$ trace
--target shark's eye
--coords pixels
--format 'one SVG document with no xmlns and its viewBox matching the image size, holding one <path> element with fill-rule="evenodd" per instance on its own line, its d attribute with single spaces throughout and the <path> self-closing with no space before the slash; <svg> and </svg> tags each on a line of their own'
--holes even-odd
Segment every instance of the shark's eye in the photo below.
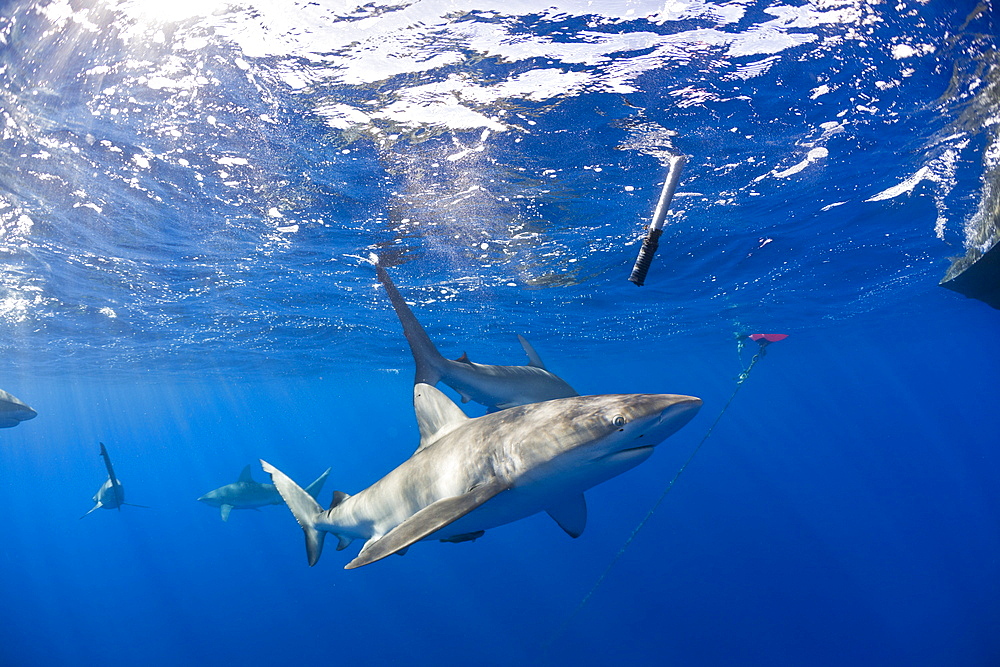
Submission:
<svg viewBox="0 0 1000 667">
<path fill-rule="evenodd" d="M 616 415 L 612 421 L 613 425 L 620 428 L 626 424 L 626 419 L 621 415 Z"/>
</svg>

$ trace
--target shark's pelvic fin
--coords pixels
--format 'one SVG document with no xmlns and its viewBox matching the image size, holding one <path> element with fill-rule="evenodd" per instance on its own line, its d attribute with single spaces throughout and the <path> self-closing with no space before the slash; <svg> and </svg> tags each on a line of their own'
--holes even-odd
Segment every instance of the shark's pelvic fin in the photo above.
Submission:
<svg viewBox="0 0 1000 667">
<path fill-rule="evenodd" d="M 470 419 L 459 407 L 444 394 L 433 386 L 421 383 L 414 386 L 414 407 L 421 438 L 418 451 Z"/>
<path fill-rule="evenodd" d="M 225 504 L 220 505 L 220 511 L 222 520 L 227 522 L 231 512 L 234 507 L 233 505 Z M 249 467 L 248 465 L 247 469 L 248 471 Z"/>
<path fill-rule="evenodd" d="M 366 565 L 386 557 L 403 549 L 457 520 L 476 509 L 495 496 L 510 488 L 509 484 L 502 481 L 498 478 L 493 478 L 490 482 L 478 486 L 463 495 L 443 499 L 432 503 L 401 523 L 382 537 L 365 545 L 360 554 L 344 568 L 352 569 Z"/>
<path fill-rule="evenodd" d="M 543 369 L 545 369 L 545 366 L 540 357 L 529 342 L 522 336 L 518 334 L 518 338 L 529 360 L 529 365 Z"/>
<path fill-rule="evenodd" d="M 474 532 L 451 536 L 440 540 L 440 542 L 455 543 L 469 542 L 469 541 L 473 542 L 485 534 L 485 530 L 480 530 Z"/>
<path fill-rule="evenodd" d="M 265 461 L 259 460 L 264 471 L 270 474 L 272 481 L 304 532 L 309 566 L 315 565 L 321 554 L 324 540 L 326 533 L 318 531 L 315 526 L 317 520 L 324 510 L 316 500 L 283 473 Z"/>
<path fill-rule="evenodd" d="M 251 465 L 249 464 L 244 467 L 239 476 L 237 480 L 238 483 L 250 482 L 254 482 L 251 472 Z"/>
<path fill-rule="evenodd" d="M 549 516 L 569 535 L 574 538 L 579 537 L 584 531 L 587 519 L 587 508 L 583 493 L 565 498 L 557 504 L 547 509 Z"/>
</svg>

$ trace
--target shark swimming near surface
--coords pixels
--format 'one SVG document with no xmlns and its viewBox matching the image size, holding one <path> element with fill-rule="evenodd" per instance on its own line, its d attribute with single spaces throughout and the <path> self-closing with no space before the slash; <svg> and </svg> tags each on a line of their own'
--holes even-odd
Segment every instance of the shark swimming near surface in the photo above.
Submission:
<svg viewBox="0 0 1000 667">
<path fill-rule="evenodd" d="M 339 494 L 327 511 L 285 474 L 265 461 L 260 461 L 305 533 L 309 565 L 314 565 L 319 559 L 327 532 L 337 536 L 339 551 L 356 539 L 366 541 L 358 556 L 346 566 L 346 570 L 366 565 L 395 553 L 402 553 L 419 540 L 460 542 L 478 539 L 489 529 L 544 511 L 571 537 L 582 535 L 586 522 L 585 491 L 640 464 L 652 454 L 654 447 L 689 422 L 703 402 L 692 396 L 659 394 L 577 396 L 519 406 L 471 419 L 461 409 L 437 388 L 420 382 L 414 386 L 414 406 L 420 434 L 419 447 L 411 457 L 375 483 L 355 495 Z"/>
<path fill-rule="evenodd" d="M 4 390 L 0 390 L 0 428 L 8 428 L 16 426 L 22 422 L 32 419 L 37 416 L 37 412 L 20 400 Z"/>
<path fill-rule="evenodd" d="M 283 500 L 273 484 L 265 483 L 260 483 L 254 480 L 251 473 L 251 465 L 246 465 L 240 474 L 236 482 L 230 483 L 203 495 L 197 500 L 211 506 L 220 508 L 222 520 L 227 522 L 232 509 L 256 509 L 262 506 L 283 504 Z M 305 489 L 313 498 L 317 497 L 331 470 L 327 469 L 324 473 Z"/>
<path fill-rule="evenodd" d="M 100 454 L 104 460 L 108 474 L 108 478 L 93 497 L 95 504 L 87 513 L 80 517 L 81 519 L 98 509 L 119 509 L 123 505 L 147 508 L 143 506 L 125 502 L 124 487 L 115 475 L 110 458 L 103 443 L 100 443 Z"/>
<path fill-rule="evenodd" d="M 460 394 L 463 403 L 471 400 L 486 406 L 490 412 L 526 404 L 579 395 L 568 383 L 546 369 L 539 356 L 527 340 L 522 335 L 518 338 L 529 359 L 529 366 L 484 365 L 472 362 L 465 353 L 457 360 L 449 360 L 441 355 L 374 254 L 369 260 L 374 264 L 378 279 L 384 286 L 403 329 L 416 365 L 415 382 L 433 385 L 443 382 Z"/>
</svg>

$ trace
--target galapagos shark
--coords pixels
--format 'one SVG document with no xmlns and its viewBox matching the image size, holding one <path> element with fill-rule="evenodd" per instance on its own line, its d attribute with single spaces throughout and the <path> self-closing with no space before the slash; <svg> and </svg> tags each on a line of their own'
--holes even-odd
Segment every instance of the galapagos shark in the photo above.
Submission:
<svg viewBox="0 0 1000 667">
<path fill-rule="evenodd" d="M 419 540 L 472 541 L 490 529 L 545 510 L 572 538 L 581 535 L 586 523 L 585 491 L 640 464 L 652 454 L 654 447 L 690 421 L 703 402 L 692 396 L 665 394 L 604 395 L 571 397 L 520 406 L 474 418 L 467 417 L 459 406 L 432 385 L 417 383 L 414 388 L 414 404 L 420 435 L 419 447 L 411 457 L 375 483 L 355 495 L 339 494 L 327 511 L 285 474 L 264 460 L 260 462 L 305 533 L 309 566 L 318 562 L 327 532 L 337 536 L 339 551 L 356 539 L 366 541 L 358 556 L 344 568 L 351 569 L 372 563 L 394 553 L 400 553 Z"/>
<path fill-rule="evenodd" d="M 30 420 L 37 416 L 37 412 L 20 400 L 4 390 L 0 390 L 0 428 L 8 428 L 16 426 L 23 421 Z"/>
<path fill-rule="evenodd" d="M 255 509 L 268 505 L 279 505 L 284 502 L 272 483 L 260 483 L 254 480 L 251 473 L 251 465 L 247 464 L 241 472 L 236 482 L 228 484 L 205 494 L 196 500 L 213 507 L 220 507 L 222 521 L 228 521 L 230 513 L 233 509 Z M 317 497 L 330 472 L 328 468 L 324 473 L 305 489 L 313 498 Z"/>
<path fill-rule="evenodd" d="M 100 454 L 104 460 L 108 474 L 108 478 L 93 497 L 95 504 L 87 513 L 80 517 L 81 519 L 98 509 L 119 509 L 123 505 L 147 508 L 143 506 L 125 502 L 124 487 L 115 475 L 110 458 L 103 443 L 100 443 Z"/>
<path fill-rule="evenodd" d="M 563 380 L 546 369 L 538 354 L 523 336 L 517 336 L 529 359 L 529 366 L 486 365 L 471 362 L 465 353 L 457 360 L 446 359 L 439 352 L 379 262 L 376 255 L 370 258 L 375 267 L 378 279 L 384 286 L 403 329 L 416 365 L 414 382 L 432 385 L 443 382 L 460 394 L 463 404 L 471 400 L 486 406 L 490 412 L 526 404 L 561 398 L 577 396 L 577 392 Z"/>
</svg>

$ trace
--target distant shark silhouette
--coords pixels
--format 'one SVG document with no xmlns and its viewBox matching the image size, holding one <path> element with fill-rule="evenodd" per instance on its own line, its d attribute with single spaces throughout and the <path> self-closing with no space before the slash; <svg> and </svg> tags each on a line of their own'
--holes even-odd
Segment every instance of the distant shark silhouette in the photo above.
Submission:
<svg viewBox="0 0 1000 667">
<path fill-rule="evenodd" d="M 108 478 L 93 497 L 95 504 L 81 519 L 98 509 L 119 509 L 123 505 L 147 508 L 143 506 L 125 502 L 124 487 L 115 475 L 110 458 L 103 443 L 100 443 L 100 454 L 103 458 L 108 472 Z"/>
<path fill-rule="evenodd" d="M 247 465 L 241 472 L 237 481 L 208 492 L 197 500 L 211 506 L 220 508 L 222 521 L 228 521 L 230 513 L 233 509 L 256 509 L 263 506 L 284 504 L 283 500 L 273 484 L 256 482 L 252 477 L 251 470 L 251 465 Z M 305 489 L 315 499 L 318 495 L 330 472 L 329 467 L 322 475 Z"/>
<path fill-rule="evenodd" d="M 414 382 L 432 385 L 443 382 L 460 394 L 463 404 L 471 400 L 486 406 L 490 412 L 553 399 L 577 396 L 577 392 L 563 380 L 547 370 L 535 350 L 521 335 L 517 336 L 529 359 L 529 366 L 485 365 L 471 362 L 465 353 L 457 360 L 446 359 L 439 352 L 394 285 L 389 276 L 379 263 L 377 256 L 372 255 L 370 261 L 374 264 L 378 279 L 385 288 L 403 329 L 416 365 Z"/>
<path fill-rule="evenodd" d="M 4 390 L 0 390 L 0 428 L 8 428 L 16 426 L 21 422 L 32 419 L 37 416 L 37 412 L 23 402 Z"/>
<path fill-rule="evenodd" d="M 703 401 L 691 396 L 638 394 L 571 397 L 520 406 L 470 419 L 444 393 L 425 383 L 414 386 L 414 406 L 421 438 L 417 451 L 409 459 L 357 495 L 337 494 L 330 509 L 325 511 L 316 500 L 275 467 L 260 461 L 305 533 L 309 565 L 319 560 L 326 533 L 337 535 L 339 551 L 358 538 L 366 541 L 358 556 L 345 567 L 351 569 L 374 562 L 394 553 L 404 553 L 412 543 L 427 539 L 455 542 L 475 540 L 487 530 L 545 510 L 572 538 L 581 535 L 586 523 L 585 490 L 639 465 L 651 455 L 655 446 L 686 424 L 699 409 Z"/>
</svg>

